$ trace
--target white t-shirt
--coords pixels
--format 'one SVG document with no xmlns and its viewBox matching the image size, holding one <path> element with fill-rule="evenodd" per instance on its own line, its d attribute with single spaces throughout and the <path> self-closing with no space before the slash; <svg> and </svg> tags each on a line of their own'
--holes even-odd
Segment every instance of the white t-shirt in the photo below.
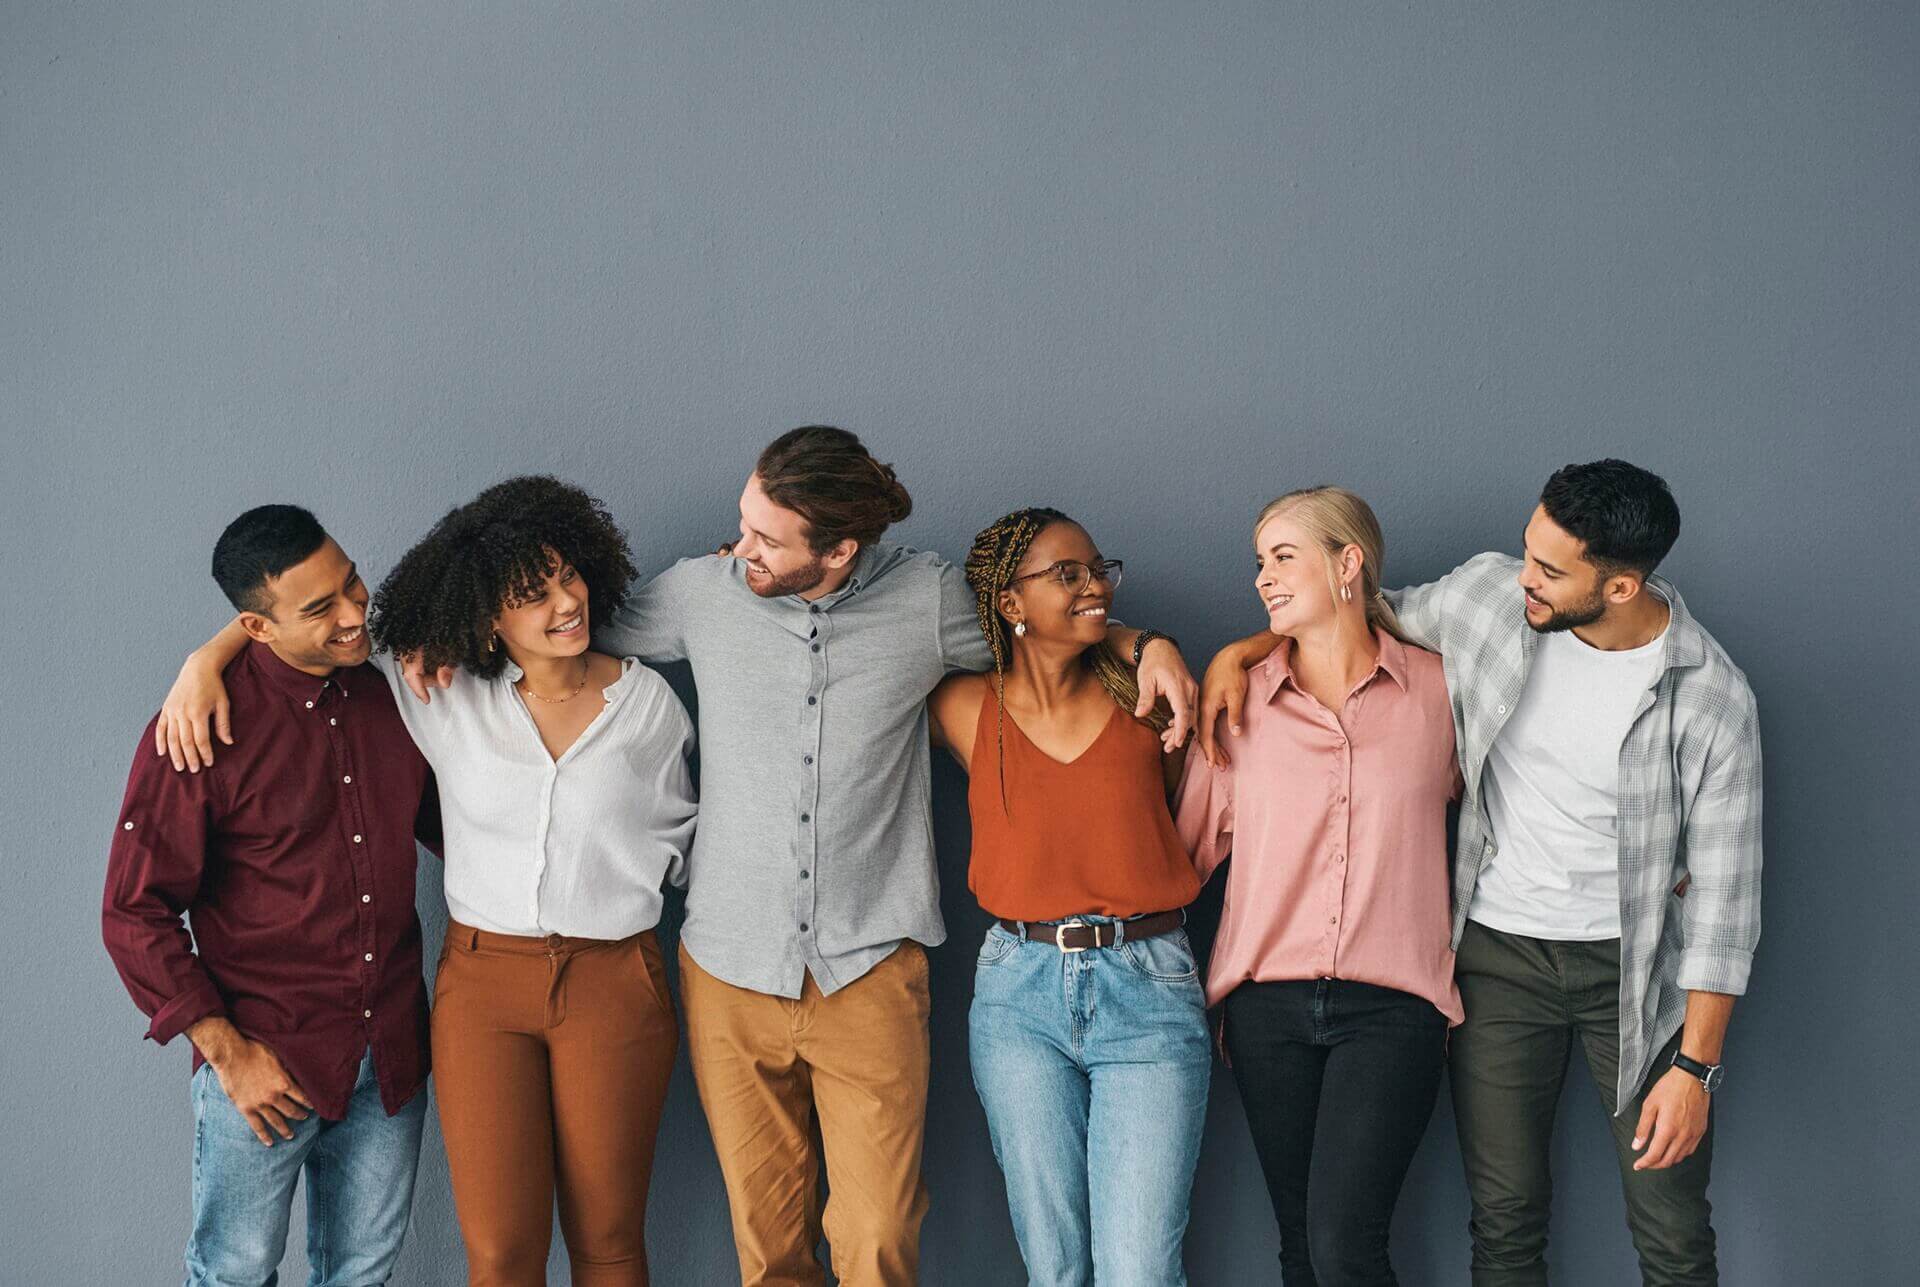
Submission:
<svg viewBox="0 0 1920 1287">
<path fill-rule="evenodd" d="M 1478 878 L 1468 918 L 1499 931 L 1558 941 L 1598 941 L 1620 936 L 1617 809 L 1619 753 L 1643 698 L 1662 672 L 1666 632 L 1641 648 L 1605 652 L 1583 642 L 1570 630 L 1543 635 L 1517 706 L 1494 741 L 1485 766 L 1484 793 L 1496 848 Z"/>
</svg>

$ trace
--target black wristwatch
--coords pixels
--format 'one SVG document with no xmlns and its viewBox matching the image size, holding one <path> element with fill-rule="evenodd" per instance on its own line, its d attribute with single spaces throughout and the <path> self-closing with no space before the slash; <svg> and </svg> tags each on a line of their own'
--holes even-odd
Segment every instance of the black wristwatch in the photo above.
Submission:
<svg viewBox="0 0 1920 1287">
<path fill-rule="evenodd" d="M 1676 1051 L 1672 1058 L 1671 1065 L 1698 1078 L 1707 1094 L 1715 1093 L 1721 1086 L 1724 1076 L 1724 1066 L 1720 1064 L 1708 1065 L 1688 1057 Z"/>
<path fill-rule="evenodd" d="M 1170 636 L 1156 630 L 1148 629 L 1140 632 L 1136 637 L 1132 652 L 1132 664 L 1135 669 L 1139 667 L 1146 647 L 1152 640 L 1161 639 L 1173 644 L 1177 648 L 1177 642 Z"/>
</svg>

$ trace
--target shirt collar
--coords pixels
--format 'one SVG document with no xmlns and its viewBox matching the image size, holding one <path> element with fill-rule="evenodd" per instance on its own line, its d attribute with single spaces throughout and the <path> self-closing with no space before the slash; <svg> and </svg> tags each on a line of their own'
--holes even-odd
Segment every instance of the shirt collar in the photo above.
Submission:
<svg viewBox="0 0 1920 1287">
<path fill-rule="evenodd" d="M 815 608 L 826 611 L 861 590 L 872 573 L 879 557 L 874 547 L 870 544 L 861 546 L 855 557 L 850 574 L 840 587 L 816 600 L 809 601 L 798 595 L 790 596 L 791 600 L 804 608 Z"/>
<path fill-rule="evenodd" d="M 1702 631 L 1686 607 L 1684 601 L 1672 583 L 1657 575 L 1649 575 L 1646 580 L 1647 588 L 1667 602 L 1671 616 L 1667 632 L 1667 643 L 1664 656 L 1666 668 L 1699 666 L 1705 662 L 1707 651 Z"/>
<path fill-rule="evenodd" d="M 338 691 L 342 696 L 348 695 L 346 686 L 341 680 L 342 671 L 337 670 L 326 676 L 316 676 L 297 669 L 284 661 L 266 644 L 250 640 L 246 656 L 254 671 L 273 689 L 290 699 L 311 704 L 320 700 L 330 690 Z"/>
<path fill-rule="evenodd" d="M 627 687 L 626 680 L 636 666 L 636 659 L 624 656 L 621 660 L 621 675 L 603 689 L 601 694 L 610 702 L 617 698 Z M 510 687 L 516 685 L 524 676 L 524 671 L 509 658 L 504 660 L 502 671 L 499 678 Z"/>
<path fill-rule="evenodd" d="M 1355 686 L 1356 691 L 1372 680 L 1377 674 L 1386 673 L 1404 692 L 1408 686 L 1406 647 L 1400 640 L 1375 627 L 1371 632 L 1377 647 L 1377 657 L 1374 667 Z M 1258 694 L 1262 702 L 1271 702 L 1282 686 L 1294 682 L 1291 660 L 1294 644 L 1292 638 L 1283 638 L 1277 648 L 1253 671 L 1264 687 Z"/>
</svg>

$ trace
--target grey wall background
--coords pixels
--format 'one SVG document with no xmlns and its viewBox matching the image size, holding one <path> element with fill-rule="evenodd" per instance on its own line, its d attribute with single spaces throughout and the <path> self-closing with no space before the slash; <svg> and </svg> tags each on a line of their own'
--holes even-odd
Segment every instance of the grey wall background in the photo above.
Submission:
<svg viewBox="0 0 1920 1287">
<path fill-rule="evenodd" d="M 307 502 L 378 573 L 442 510 L 509 472 L 546 469 L 591 485 L 612 504 L 649 570 L 724 535 L 753 452 L 779 429 L 822 418 L 862 431 L 917 495 L 904 538 L 957 556 L 977 526 L 1019 502 L 1062 504 L 1129 564 L 1125 614 L 1179 631 L 1195 663 L 1253 622 L 1246 525 L 1279 489 L 1335 479 L 1371 497 L 1389 527 L 1389 580 L 1427 579 L 1483 547 L 1512 548 L 1539 482 L 1562 462 L 1620 453 L 1664 472 L 1681 498 L 1687 529 L 1668 569 L 1759 691 L 1769 764 L 1767 928 L 1750 995 L 1734 1021 L 1714 1187 L 1729 1283 L 1888 1283 L 1912 1275 L 1915 834 L 1912 495 L 1920 273 L 1920 16 L 1913 5 L 1093 3 L 485 5 L 425 0 L 404 6 L 0 5 L 0 467 L 11 660 L 4 677 L 4 1116 L 0 1188 L 6 1282 L 41 1285 L 176 1282 L 188 1197 L 187 1050 L 153 1048 L 99 947 L 97 909 L 109 829 L 135 739 L 182 656 L 225 615 L 205 558 L 226 519 L 269 498 Z M 963 1049 L 977 911 L 968 904 L 958 775 L 939 781 L 951 944 L 937 954 L 927 1283 L 1014 1282 L 1019 1264 Z M 649 1234 L 662 1283 L 723 1283 L 733 1271 L 722 1187 L 684 1068 L 663 1139 Z M 1558 1141 L 1557 1282 L 1616 1285 L 1635 1276 L 1596 1092 L 1576 1068 Z M 1220 1075 L 1188 1251 L 1197 1284 L 1265 1281 L 1277 1246 L 1236 1097 Z M 1465 1283 L 1465 1199 L 1444 1104 L 1406 1187 L 1395 1242 L 1405 1282 Z M 401 1282 L 450 1285 L 463 1278 L 438 1137 L 431 1139 Z M 424 862 L 420 908 L 438 938 L 437 866 Z M 284 1281 L 304 1281 L 298 1224 Z"/>
</svg>

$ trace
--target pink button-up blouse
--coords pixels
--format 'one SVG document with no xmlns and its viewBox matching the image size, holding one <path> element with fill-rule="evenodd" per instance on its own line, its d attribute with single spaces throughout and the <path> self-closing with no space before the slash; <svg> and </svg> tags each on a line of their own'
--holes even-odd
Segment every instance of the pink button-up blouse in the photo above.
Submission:
<svg viewBox="0 0 1920 1287">
<path fill-rule="evenodd" d="M 1217 770 L 1196 753 L 1188 757 L 1176 823 L 1203 880 L 1231 853 L 1224 912 L 1208 970 L 1207 1002 L 1215 1005 L 1242 982 L 1339 978 L 1392 988 L 1428 999 L 1455 1025 L 1462 1019 L 1451 945 L 1446 809 L 1460 790 L 1450 706 L 1440 657 L 1378 632 L 1379 663 L 1350 693 L 1338 718 L 1292 681 L 1290 639 L 1251 671 L 1240 736 L 1229 741 L 1232 765 Z"/>
</svg>

